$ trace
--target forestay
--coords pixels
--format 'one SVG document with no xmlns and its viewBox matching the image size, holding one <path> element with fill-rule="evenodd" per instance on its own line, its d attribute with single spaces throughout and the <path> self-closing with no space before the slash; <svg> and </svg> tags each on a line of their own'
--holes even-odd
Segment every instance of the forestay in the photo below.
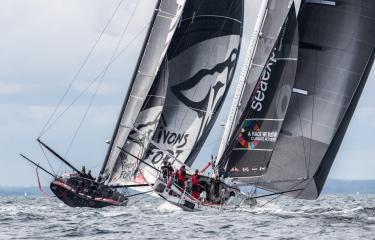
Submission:
<svg viewBox="0 0 375 240">
<path fill-rule="evenodd" d="M 146 100 L 157 73 L 166 53 L 171 40 L 177 27 L 185 4 L 185 0 L 159 0 L 156 4 L 154 13 L 139 60 L 122 109 L 116 127 L 110 146 L 99 177 L 99 181 L 105 182 L 110 176 L 119 177 L 118 171 L 122 168 L 116 167 L 113 173 L 114 167 L 122 165 L 126 159 L 123 154 L 120 154 L 138 117 L 142 109 L 145 105 Z"/>
<path fill-rule="evenodd" d="M 181 22 L 172 41 L 168 51 L 168 66 L 169 78 L 166 102 L 158 128 L 153 138 L 159 147 L 150 146 L 146 160 L 155 166 L 159 166 L 164 161 L 177 159 L 189 165 L 193 163 L 197 155 L 213 125 L 231 83 L 239 54 L 241 39 L 243 16 L 243 0 L 189 0 L 186 4 Z"/>
<path fill-rule="evenodd" d="M 303 189 L 287 194 L 296 197 L 306 199 L 316 199 L 320 194 L 341 143 L 369 74 L 374 60 L 375 34 L 375 1 L 347 0 L 329 1 L 331 5 L 321 4 L 303 3 L 299 17 L 300 41 L 299 60 L 295 88 L 288 111 L 272 156 L 267 173 L 255 181 L 259 187 L 276 192 L 289 191 L 295 189 Z"/>
</svg>

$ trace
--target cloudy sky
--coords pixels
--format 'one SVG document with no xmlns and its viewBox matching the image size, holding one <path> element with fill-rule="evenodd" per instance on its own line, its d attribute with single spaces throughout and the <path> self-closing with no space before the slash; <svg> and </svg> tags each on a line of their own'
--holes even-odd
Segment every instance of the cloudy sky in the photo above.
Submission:
<svg viewBox="0 0 375 240">
<path fill-rule="evenodd" d="M 22 152 L 45 166 L 49 166 L 35 140 L 40 133 L 75 74 L 97 39 L 120 0 L 56 0 L 52 1 L 38 0 L 4 0 L 0 9 L 0 162 L 0 186 L 29 186 L 36 185 L 35 170 L 17 155 Z M 44 134 L 42 138 L 77 166 L 84 164 L 98 173 L 108 146 L 104 143 L 106 139 L 110 139 L 122 101 L 126 92 L 144 35 L 144 30 L 150 18 L 154 0 L 140 0 L 139 6 L 135 0 L 124 0 L 113 20 L 58 111 L 58 115 L 66 109 L 66 113 Z M 370 78 L 329 177 L 344 179 L 375 179 L 375 162 L 373 158 L 375 150 L 371 133 L 375 132 L 375 96 L 375 71 Z M 125 51 L 110 67 L 83 125 L 71 149 L 67 151 L 73 136 L 96 88 L 98 81 L 91 83 L 107 65 L 134 8 L 135 14 L 119 47 Z M 203 165 L 210 153 L 215 153 L 218 148 L 218 136 L 210 138 L 198 165 Z M 63 170 L 61 164 L 50 157 L 51 164 L 57 173 Z M 67 108 L 81 92 L 85 92 L 71 108 Z M 42 180 L 44 184 L 48 184 L 48 178 L 43 175 Z"/>
</svg>

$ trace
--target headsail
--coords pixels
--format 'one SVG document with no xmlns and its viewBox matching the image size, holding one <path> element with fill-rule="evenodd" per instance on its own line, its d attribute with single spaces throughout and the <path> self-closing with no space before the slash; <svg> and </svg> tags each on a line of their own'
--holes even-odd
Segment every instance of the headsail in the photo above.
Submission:
<svg viewBox="0 0 375 240">
<path fill-rule="evenodd" d="M 158 129 L 153 138 L 162 149 L 151 146 L 146 160 L 156 165 L 160 164 L 165 160 L 169 160 L 171 154 L 189 166 L 193 163 L 197 154 L 202 146 L 216 118 L 231 83 L 239 54 L 241 39 L 243 16 L 243 0 L 189 0 L 186 4 L 182 20 L 168 51 L 169 83 L 165 105 Z"/>
<path fill-rule="evenodd" d="M 138 159 L 143 159 L 151 139 L 158 125 L 161 115 L 164 106 L 168 81 L 168 69 L 167 65 L 168 63 L 165 59 L 154 82 L 143 106 L 134 124 L 134 128 L 131 130 L 127 140 L 122 148 L 119 157 L 121 160 L 116 161 L 116 163 L 109 178 L 109 184 L 114 186 L 133 184 L 131 183 L 146 184 L 152 180 L 149 178 L 145 177 L 144 169 Z"/>
<path fill-rule="evenodd" d="M 221 173 L 225 172 L 227 176 L 234 177 L 249 177 L 262 175 L 266 170 L 288 106 L 294 82 L 297 64 L 298 50 L 298 35 L 296 13 L 293 1 L 282 1 L 276 0 L 268 2 L 268 10 L 264 21 L 262 41 L 258 42 L 254 60 L 249 70 L 240 103 L 238 107 L 237 116 L 234 120 L 233 125 L 233 131 L 229 140 L 227 147 L 218 164 Z M 265 57 L 268 53 L 268 59 Z"/>
<path fill-rule="evenodd" d="M 144 105 L 160 66 L 164 58 L 171 40 L 177 27 L 185 4 L 185 0 L 158 0 L 153 18 L 139 60 L 122 109 L 108 152 L 99 177 L 101 181 L 106 181 L 111 174 L 116 164 L 121 164 L 123 160 L 120 149 L 124 147 L 126 141 L 138 117 L 141 110 Z"/>
<path fill-rule="evenodd" d="M 276 192 L 297 189 L 304 190 L 286 194 L 296 197 L 306 199 L 315 199 L 319 196 L 334 160 L 369 74 L 374 61 L 375 33 L 375 16 L 374 3 L 370 1 L 359 1 L 335 0 L 329 5 L 315 1 L 304 1 L 299 18 L 300 40 L 300 54 L 294 93 L 266 174 L 256 181 L 259 187 Z"/>
</svg>

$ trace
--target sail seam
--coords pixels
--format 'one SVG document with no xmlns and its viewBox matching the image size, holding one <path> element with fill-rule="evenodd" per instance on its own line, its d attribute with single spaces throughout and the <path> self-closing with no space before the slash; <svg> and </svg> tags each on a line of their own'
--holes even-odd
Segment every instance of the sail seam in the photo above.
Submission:
<svg viewBox="0 0 375 240">
<path fill-rule="evenodd" d="M 136 96 L 134 95 L 130 95 L 130 97 L 131 97 L 143 100 L 146 98 L 143 97 Z"/>
<path fill-rule="evenodd" d="M 280 61 L 278 60 L 283 61 L 298 61 L 298 59 L 296 58 L 275 58 L 275 60 L 277 60 Z"/>
<path fill-rule="evenodd" d="M 242 24 L 242 21 L 238 20 L 239 19 L 231 18 L 226 16 L 214 15 L 197 15 L 199 16 L 194 15 L 193 17 L 186 18 L 182 20 L 182 22 L 187 21 L 191 21 L 193 19 L 207 17 L 220 18 L 228 20 L 231 20 L 236 22 Z"/>
</svg>

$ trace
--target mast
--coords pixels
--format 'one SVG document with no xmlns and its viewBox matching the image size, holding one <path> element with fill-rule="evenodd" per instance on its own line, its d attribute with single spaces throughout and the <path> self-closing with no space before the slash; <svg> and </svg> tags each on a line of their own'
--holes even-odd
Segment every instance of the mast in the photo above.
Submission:
<svg viewBox="0 0 375 240">
<path fill-rule="evenodd" d="M 232 104 L 225 127 L 223 135 L 215 163 L 216 164 L 217 159 L 220 159 L 224 152 L 227 145 L 228 140 L 234 126 L 234 122 L 243 93 L 246 82 L 247 76 L 248 74 L 255 55 L 255 50 L 257 46 L 259 37 L 261 36 L 261 30 L 263 25 L 267 10 L 268 0 L 263 0 L 260 9 L 257 21 L 255 25 L 254 31 L 252 33 L 251 40 L 247 52 L 247 56 L 241 72 L 240 78 L 238 83 Z"/>
<path fill-rule="evenodd" d="M 155 9 L 152 18 L 151 23 L 148 28 L 146 37 L 144 39 L 143 45 L 140 52 L 135 69 L 132 76 L 132 80 L 130 84 L 119 115 L 109 146 L 107 153 L 97 180 L 100 181 L 101 176 L 104 172 L 108 161 L 115 141 L 116 135 L 121 125 L 121 123 L 122 117 L 126 109 L 126 105 L 129 99 L 133 86 L 135 82 L 137 73 L 142 61 L 147 44 L 148 41 L 153 27 L 153 24 L 157 16 L 161 2 L 163 0 L 158 0 L 155 6 Z"/>
</svg>

